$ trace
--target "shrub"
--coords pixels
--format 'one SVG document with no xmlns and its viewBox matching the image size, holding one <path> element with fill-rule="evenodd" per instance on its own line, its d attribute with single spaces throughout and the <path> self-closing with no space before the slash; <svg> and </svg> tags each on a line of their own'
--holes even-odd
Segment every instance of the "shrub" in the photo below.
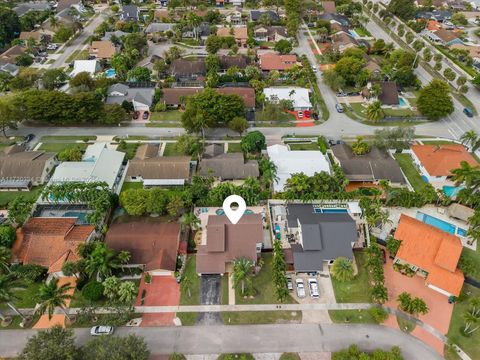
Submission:
<svg viewBox="0 0 480 360">
<path fill-rule="evenodd" d="M 372 318 L 379 324 L 383 323 L 388 317 L 388 314 L 383 308 L 379 307 L 373 307 L 369 309 L 369 312 Z"/>
<path fill-rule="evenodd" d="M 326 138 L 323 136 L 319 136 L 317 140 L 317 143 L 319 147 L 319 149 L 323 154 L 327 154 L 326 153 L 328 149 L 328 144 Z"/>
<path fill-rule="evenodd" d="M 9 248 L 12 246 L 16 238 L 16 233 L 14 228 L 10 225 L 4 225 L 0 226 L 0 246 L 3 246 Z"/>
<path fill-rule="evenodd" d="M 27 265 L 13 264 L 10 269 L 14 276 L 27 282 L 32 283 L 44 278 L 47 272 L 47 269 L 43 267 L 38 265 L 30 264 Z"/>
<path fill-rule="evenodd" d="M 97 301 L 101 299 L 103 297 L 104 287 L 101 283 L 96 281 L 92 281 L 85 285 L 82 290 L 81 293 L 84 298 L 91 301 Z"/>
</svg>

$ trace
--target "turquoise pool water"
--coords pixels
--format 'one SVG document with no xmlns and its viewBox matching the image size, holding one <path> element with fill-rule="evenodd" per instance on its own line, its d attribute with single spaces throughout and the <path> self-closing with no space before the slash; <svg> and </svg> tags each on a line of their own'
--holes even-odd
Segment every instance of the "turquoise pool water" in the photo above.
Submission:
<svg viewBox="0 0 480 360">
<path fill-rule="evenodd" d="M 356 39 L 360 37 L 356 31 L 352 29 L 350 30 L 349 31 L 349 32 L 352 37 Z"/>
<path fill-rule="evenodd" d="M 224 215 L 225 213 L 223 209 L 217 209 L 215 213 L 218 215 Z M 244 214 L 253 214 L 254 212 L 252 210 L 248 209 L 246 210 L 245 210 Z"/>
<path fill-rule="evenodd" d="M 70 211 L 64 213 L 63 217 L 75 217 L 79 220 L 76 222 L 83 224 L 87 224 L 86 216 L 87 214 L 83 212 Z"/>
<path fill-rule="evenodd" d="M 458 192 L 465 187 L 461 186 L 457 187 L 455 186 L 443 186 L 442 188 L 445 195 L 451 198 L 455 197 L 458 193 Z"/>
<path fill-rule="evenodd" d="M 416 218 L 421 221 L 425 223 L 433 226 L 451 234 L 460 236 L 465 237 L 467 234 L 467 230 L 459 228 L 455 225 L 448 222 L 429 215 L 421 212 L 417 212 Z"/>
<path fill-rule="evenodd" d="M 314 209 L 315 213 L 348 213 L 348 210 L 346 209 L 324 209 L 316 207 Z"/>
<path fill-rule="evenodd" d="M 399 106 L 406 106 L 408 105 L 404 98 L 399 97 Z"/>
<path fill-rule="evenodd" d="M 116 76 L 116 72 L 115 69 L 107 69 L 105 72 L 105 76 L 108 78 L 114 78 Z"/>
</svg>

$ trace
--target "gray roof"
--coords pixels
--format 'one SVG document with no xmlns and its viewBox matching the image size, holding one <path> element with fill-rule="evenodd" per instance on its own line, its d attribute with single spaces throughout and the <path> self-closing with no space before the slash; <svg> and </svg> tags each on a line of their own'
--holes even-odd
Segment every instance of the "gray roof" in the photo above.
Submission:
<svg viewBox="0 0 480 360">
<path fill-rule="evenodd" d="M 339 23 L 344 26 L 349 26 L 350 24 L 350 20 L 345 16 L 340 14 L 324 13 L 319 16 L 320 19 L 330 21 L 335 21 Z"/>
<path fill-rule="evenodd" d="M 131 88 L 125 85 L 117 83 L 109 87 L 107 93 L 106 104 L 121 104 L 124 100 L 128 101 L 132 101 L 134 100 L 146 105 L 151 106 L 155 92 L 153 87 L 139 88 Z M 110 95 L 114 92 L 122 93 L 122 95 Z"/>
<path fill-rule="evenodd" d="M 1 72 L 5 72 L 13 76 L 16 76 L 18 73 L 20 69 L 20 67 L 14 64 L 8 63 L 0 63 L 0 70 Z"/>
<path fill-rule="evenodd" d="M 258 21 L 261 17 L 261 16 L 265 14 L 269 16 L 271 21 L 273 22 L 277 22 L 281 20 L 280 19 L 279 15 L 275 12 L 271 10 L 265 11 L 253 10 L 250 12 L 251 20 L 254 21 Z"/>
<path fill-rule="evenodd" d="M 323 261 L 333 260 L 339 257 L 345 257 L 353 260 L 352 244 L 358 240 L 357 233 L 356 224 L 353 218 L 347 213 L 337 213 L 333 214 L 325 213 L 315 213 L 314 208 L 312 204 L 289 204 L 287 207 L 287 219 L 289 227 L 297 228 L 299 221 L 302 231 L 302 243 L 293 244 L 292 247 L 295 271 L 303 272 L 318 271 L 323 270 Z"/>
<path fill-rule="evenodd" d="M 124 19 L 138 19 L 138 7 L 134 5 L 125 5 L 123 6 L 122 7 L 122 15 Z"/>
<path fill-rule="evenodd" d="M 345 144 L 339 144 L 331 147 L 332 152 L 339 162 L 341 167 L 347 178 L 351 181 L 371 181 L 388 180 L 393 183 L 400 184 L 405 184 L 406 182 L 400 167 L 398 163 L 386 153 L 381 151 L 374 146 L 369 153 L 360 156 L 354 155 L 349 146 Z"/>
<path fill-rule="evenodd" d="M 229 153 L 225 154 L 222 154 L 208 158 L 202 159 L 200 163 L 200 174 L 204 176 L 210 173 L 215 177 L 220 178 L 223 180 L 246 179 L 248 177 L 258 178 L 259 174 L 258 162 L 255 160 L 249 160 L 245 162 L 242 153 Z"/>
<path fill-rule="evenodd" d="M 125 36 L 129 34 L 120 30 L 116 30 L 118 31 L 110 32 L 106 32 L 104 36 L 100 39 L 104 41 L 109 40 L 111 40 L 112 35 L 114 35 L 118 38 L 120 38 L 123 36 Z"/>
<path fill-rule="evenodd" d="M 145 30 L 146 33 L 150 33 L 163 32 L 167 31 L 172 30 L 175 24 L 169 23 L 150 23 Z"/>
<path fill-rule="evenodd" d="M 20 17 L 24 15 L 30 11 L 42 11 L 51 9 L 50 3 L 46 2 L 30 2 L 28 3 L 22 3 L 13 8 L 13 11 Z"/>
</svg>

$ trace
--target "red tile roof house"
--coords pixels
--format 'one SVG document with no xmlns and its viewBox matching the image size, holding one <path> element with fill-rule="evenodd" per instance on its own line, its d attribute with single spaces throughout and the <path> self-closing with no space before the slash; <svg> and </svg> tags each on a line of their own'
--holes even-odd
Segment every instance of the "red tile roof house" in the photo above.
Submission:
<svg viewBox="0 0 480 360">
<path fill-rule="evenodd" d="M 259 62 L 261 70 L 267 72 L 272 70 L 283 71 L 288 70 L 294 67 L 297 63 L 297 59 L 296 55 L 281 55 L 272 53 L 268 53 L 260 56 L 259 58 Z"/>
<path fill-rule="evenodd" d="M 407 264 L 415 271 L 417 275 L 424 277 L 426 286 L 448 297 L 453 296 L 458 297 L 461 291 L 464 281 L 464 276 L 461 270 L 457 268 L 463 247 L 459 238 L 442 230 L 406 215 L 402 214 L 398 226 L 394 235 L 394 238 L 401 241 L 401 245 L 395 257 L 394 264 Z"/>
<path fill-rule="evenodd" d="M 411 148 L 411 154 L 414 161 L 424 178 L 434 185 L 434 183 L 444 183 L 449 181 L 449 179 L 452 175 L 451 170 L 459 168 L 462 161 L 465 161 L 473 166 L 478 166 L 478 164 L 474 157 L 469 153 L 463 145 L 457 144 L 452 145 L 413 145 Z"/>
<path fill-rule="evenodd" d="M 19 263 L 40 265 L 48 268 L 49 276 L 58 277 L 64 276 L 61 270 L 63 264 L 67 261 L 75 261 L 79 259 L 76 251 L 79 245 L 87 242 L 93 237 L 95 230 L 93 226 L 89 225 L 76 225 L 76 218 L 45 218 L 39 217 L 28 220 L 22 227 L 17 230 L 17 237 L 12 249 L 12 260 Z"/>
<path fill-rule="evenodd" d="M 105 240 L 108 247 L 118 252 L 125 250 L 130 253 L 129 267 L 142 267 L 153 276 L 172 276 L 176 269 L 176 262 L 180 236 L 180 224 L 176 223 L 146 222 L 138 222 L 120 223 L 112 225 L 107 233 Z"/>
<path fill-rule="evenodd" d="M 243 257 L 250 259 L 255 263 L 257 262 L 258 253 L 257 249 L 261 249 L 261 245 L 263 241 L 263 223 L 261 214 L 245 214 L 237 224 L 233 225 L 225 215 L 212 215 L 208 217 L 208 222 L 206 228 L 206 243 L 197 246 L 196 271 L 200 274 L 225 274 L 236 259 Z"/>
</svg>

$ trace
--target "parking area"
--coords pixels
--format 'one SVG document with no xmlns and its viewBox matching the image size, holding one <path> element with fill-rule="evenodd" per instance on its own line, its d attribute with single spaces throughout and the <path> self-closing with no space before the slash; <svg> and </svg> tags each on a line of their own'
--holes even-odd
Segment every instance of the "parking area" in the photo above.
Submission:
<svg viewBox="0 0 480 360">
<path fill-rule="evenodd" d="M 330 276 L 326 274 L 318 274 L 314 276 L 305 273 L 301 273 L 295 274 L 286 274 L 291 277 L 293 286 L 293 291 L 290 291 L 291 296 L 299 303 L 303 304 L 316 303 L 336 303 L 335 297 L 332 286 Z M 308 279 L 315 279 L 317 283 L 319 296 L 318 298 L 311 297 L 311 292 L 308 283 Z M 305 297 L 302 298 L 298 297 L 296 282 L 297 278 L 303 280 L 305 291 Z"/>
<path fill-rule="evenodd" d="M 221 275 L 202 275 L 200 281 L 200 303 L 203 305 L 216 305 L 220 304 L 221 288 Z M 198 315 L 197 324 L 204 325 L 211 325 L 222 324 L 221 314 L 217 312 L 203 312 Z"/>
</svg>

